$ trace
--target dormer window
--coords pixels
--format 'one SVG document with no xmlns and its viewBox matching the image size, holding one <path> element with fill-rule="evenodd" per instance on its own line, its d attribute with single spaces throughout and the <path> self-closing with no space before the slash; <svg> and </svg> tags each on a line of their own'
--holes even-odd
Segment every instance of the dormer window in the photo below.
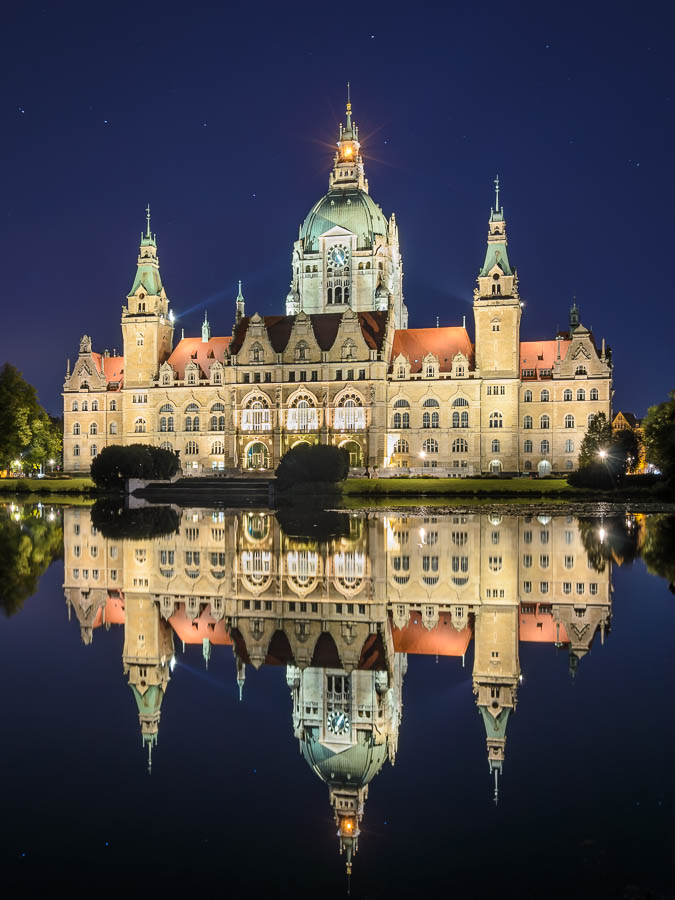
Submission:
<svg viewBox="0 0 675 900">
<path fill-rule="evenodd" d="M 144 338 L 143 334 L 139 333 L 138 333 L 136 338 L 137 346 L 142 347 L 144 344 Z"/>
<path fill-rule="evenodd" d="M 404 364 L 400 364 L 397 368 L 397 378 L 402 379 L 406 378 L 406 368 Z"/>
<path fill-rule="evenodd" d="M 498 319 L 494 319 L 491 324 L 492 332 L 500 332 L 500 322 Z M 493 293 L 497 293 L 494 290 L 494 284 L 493 287 Z"/>
</svg>

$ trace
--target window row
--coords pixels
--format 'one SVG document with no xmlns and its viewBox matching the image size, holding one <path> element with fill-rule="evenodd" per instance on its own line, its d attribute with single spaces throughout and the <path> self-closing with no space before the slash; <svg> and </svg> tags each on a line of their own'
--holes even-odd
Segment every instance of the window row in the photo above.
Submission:
<svg viewBox="0 0 675 900">
<path fill-rule="evenodd" d="M 93 411 L 99 411 L 99 400 L 93 399 L 90 404 L 88 400 L 82 400 L 81 402 L 77 400 L 73 400 L 71 406 L 71 411 L 81 411 L 85 412 L 90 410 Z M 114 398 L 109 400 L 108 409 L 111 411 L 117 411 L 117 400 Z M 105 408 L 104 405 L 100 408 Z"/>
</svg>

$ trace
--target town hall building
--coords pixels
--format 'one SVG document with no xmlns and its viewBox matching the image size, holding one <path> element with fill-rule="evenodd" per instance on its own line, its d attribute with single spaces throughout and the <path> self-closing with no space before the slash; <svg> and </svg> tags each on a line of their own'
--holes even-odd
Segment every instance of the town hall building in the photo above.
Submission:
<svg viewBox="0 0 675 900">
<path fill-rule="evenodd" d="M 179 452 L 185 474 L 275 469 L 284 452 L 299 443 L 327 443 L 347 448 L 353 472 L 377 470 L 380 476 L 410 473 L 450 476 L 509 473 L 565 473 L 575 468 L 582 440 L 592 416 L 602 411 L 611 421 L 612 353 L 581 323 L 576 303 L 571 308 L 568 328 L 545 340 L 520 341 L 522 311 L 517 272 L 509 260 L 505 217 L 496 180 L 496 200 L 489 217 L 486 254 L 474 290 L 474 339 L 464 326 L 409 328 L 397 221 L 393 214 L 388 218 L 370 196 L 358 134 L 348 102 L 326 194 L 309 211 L 293 246 L 291 281 L 283 312 L 273 316 L 247 315 L 241 285 L 234 304 L 232 333 L 214 337 L 205 315 L 201 336 L 174 339 L 174 319 L 160 273 L 156 236 L 151 232 L 149 208 L 135 275 L 122 312 L 123 355 L 93 352 L 91 338 L 84 335 L 72 370 L 69 360 L 64 385 L 64 470 L 86 473 L 94 457 L 109 444 L 151 443 Z"/>
</svg>

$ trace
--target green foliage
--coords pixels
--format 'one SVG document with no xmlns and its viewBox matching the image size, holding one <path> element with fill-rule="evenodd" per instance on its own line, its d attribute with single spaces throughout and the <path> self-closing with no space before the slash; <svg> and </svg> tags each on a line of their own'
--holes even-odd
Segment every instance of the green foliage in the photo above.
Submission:
<svg viewBox="0 0 675 900">
<path fill-rule="evenodd" d="M 178 513 L 169 506 L 160 506 L 131 509 L 124 508 L 118 503 L 103 499 L 97 500 L 90 511 L 92 525 L 107 539 L 145 539 L 174 534 L 179 530 L 180 520 Z"/>
<path fill-rule="evenodd" d="M 279 487 L 283 490 L 298 484 L 309 483 L 318 483 L 333 484 L 344 480 L 347 476 L 349 469 L 349 453 L 345 449 L 329 445 L 319 445 L 309 446 L 305 444 L 301 444 L 286 452 L 275 472 L 279 481 Z"/>
<path fill-rule="evenodd" d="M 641 554 L 649 572 L 664 578 L 668 581 L 671 592 L 675 594 L 675 515 L 648 515 L 645 525 L 645 534 Z"/>
<path fill-rule="evenodd" d="M 8 617 L 20 610 L 25 600 L 36 592 L 39 579 L 54 559 L 63 557 L 63 534 L 60 520 L 56 519 L 52 522 L 38 515 L 35 510 L 27 515 L 21 511 L 12 515 L 20 515 L 20 521 L 16 521 L 9 513 L 8 507 L 4 507 L 0 515 L 0 545 L 2 549 L 0 556 L 0 608 Z"/>
<path fill-rule="evenodd" d="M 42 465 L 47 465 L 50 458 L 60 459 L 62 443 L 62 429 L 60 420 L 52 419 L 39 404 L 35 389 L 24 380 L 20 372 L 8 362 L 0 370 L 0 467 L 10 468 L 15 460 L 20 459 L 23 467 L 36 468 Z"/>
<path fill-rule="evenodd" d="M 127 446 L 113 445 L 104 448 L 92 462 L 90 474 L 97 487 L 108 489 L 121 489 L 126 479 L 132 478 L 148 480 L 153 479 L 168 479 L 179 471 L 179 456 L 172 451 L 144 444 L 132 444 Z"/>
<path fill-rule="evenodd" d="M 609 452 L 613 439 L 613 433 L 611 424 L 605 414 L 601 412 L 593 417 L 582 441 L 579 457 L 579 468 L 585 468 L 598 461 L 598 455 L 601 450 Z"/>
<path fill-rule="evenodd" d="M 646 455 L 648 462 L 658 467 L 665 477 L 670 480 L 675 474 L 675 391 L 671 391 L 668 400 L 649 408 L 643 423 L 645 438 Z"/>
<path fill-rule="evenodd" d="M 609 456 L 604 461 L 595 460 L 573 472 L 568 477 L 568 483 L 573 487 L 600 491 L 611 490 L 616 487 L 616 478 L 619 468 Z"/>
</svg>

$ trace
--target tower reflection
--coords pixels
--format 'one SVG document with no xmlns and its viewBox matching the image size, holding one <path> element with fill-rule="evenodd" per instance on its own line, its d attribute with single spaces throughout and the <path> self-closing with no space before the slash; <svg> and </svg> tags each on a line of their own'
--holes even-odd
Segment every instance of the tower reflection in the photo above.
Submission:
<svg viewBox="0 0 675 900">
<path fill-rule="evenodd" d="M 328 533 L 303 535 L 302 528 L 283 528 L 274 514 L 264 511 L 234 513 L 201 509 L 184 509 L 176 533 L 128 540 L 98 532 L 88 511 L 76 508 L 64 511 L 65 596 L 80 625 L 83 642 L 89 645 L 97 628 L 124 626 L 123 666 L 137 705 L 142 739 L 150 764 L 177 650 L 188 644 L 201 645 L 205 666 L 224 644 L 233 647 L 240 698 L 245 690 L 246 667 L 284 666 L 292 698 L 293 731 L 307 764 L 326 786 L 348 872 L 356 852 L 370 783 L 387 759 L 395 761 L 402 716 L 402 686 L 410 654 L 454 657 L 463 664 L 473 641 L 473 691 L 485 728 L 487 757 L 496 803 L 505 759 L 507 725 L 517 703 L 521 674 L 519 649 L 522 642 L 537 642 L 567 648 L 572 676 L 598 634 L 603 641 L 611 618 L 611 554 L 604 553 L 598 526 L 567 517 L 468 514 L 431 517 L 378 514 L 333 516 Z"/>
</svg>

